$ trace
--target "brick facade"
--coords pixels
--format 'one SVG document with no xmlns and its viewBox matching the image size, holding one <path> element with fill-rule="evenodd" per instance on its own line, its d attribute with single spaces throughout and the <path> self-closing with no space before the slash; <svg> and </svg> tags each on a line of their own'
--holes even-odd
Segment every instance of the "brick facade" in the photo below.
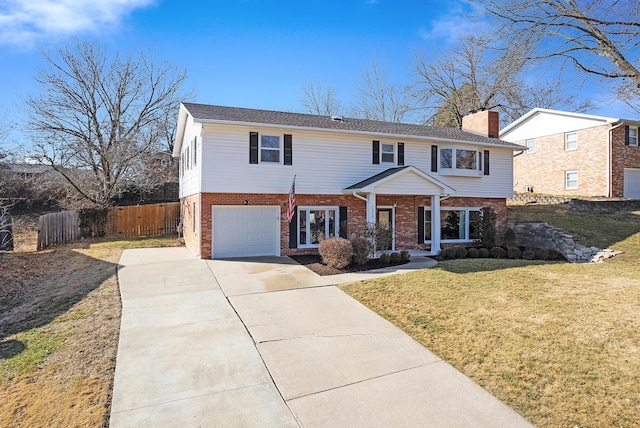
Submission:
<svg viewBox="0 0 640 428">
<path fill-rule="evenodd" d="M 624 168 L 640 168 L 640 147 L 636 146 L 629 146 L 625 145 L 625 128 L 622 126 L 612 130 L 612 139 L 611 162 L 612 166 L 611 171 L 611 185 L 612 197 L 624 197 Z"/>
<path fill-rule="evenodd" d="M 611 125 L 603 125 L 578 131 L 578 150 L 565 151 L 564 133 L 536 138 L 536 152 L 522 154 L 514 158 L 514 191 L 523 193 L 531 186 L 536 193 L 574 197 L 581 196 L 602 196 L 619 198 L 624 196 L 624 168 L 640 168 L 640 147 L 625 145 L 625 126 L 620 126 L 611 130 Z M 578 171 L 578 188 L 574 190 L 565 189 L 565 171 Z M 609 132 L 611 136 L 611 146 L 608 154 Z M 526 141 L 519 141 L 515 144 L 526 145 Z M 606 184 L 610 173 L 610 189 Z M 607 166 L 610 160 L 610 172 Z"/>
<path fill-rule="evenodd" d="M 610 125 L 604 125 L 577 131 L 577 150 L 565 150 L 565 134 L 561 133 L 535 138 L 536 151 L 526 152 L 514 158 L 514 191 L 519 192 L 527 191 L 530 186 L 535 193 L 568 196 L 609 196 L 607 190 L 607 150 L 608 136 Z M 578 189 L 565 189 L 565 175 L 566 171 L 578 171 Z M 622 134 L 622 144 L 624 148 L 624 128 L 614 130 L 614 141 Z M 526 141 L 517 141 L 516 144 L 526 146 Z"/>
<path fill-rule="evenodd" d="M 281 217 L 280 222 L 281 234 L 280 241 L 281 255 L 317 254 L 317 248 L 289 249 L 289 225 L 286 218 L 288 194 L 243 194 L 221 193 L 205 193 L 182 199 L 184 236 L 186 245 L 193 253 L 198 254 L 198 233 L 201 241 L 199 254 L 201 258 L 211 258 L 212 252 L 211 205 L 243 205 L 264 206 L 275 205 L 280 206 Z M 409 249 L 429 249 L 428 245 L 418 244 L 418 207 L 430 207 L 432 198 L 425 196 L 405 196 L 377 195 L 377 206 L 395 207 L 395 246 L 396 250 Z M 347 231 L 349 238 L 364 234 L 366 226 L 366 202 L 351 195 L 311 195 L 297 194 L 296 201 L 298 206 L 347 206 Z M 498 219 L 498 230 L 502 230 L 506 223 L 506 200 L 502 198 L 495 199 L 477 198 L 449 198 L 441 202 L 443 207 L 477 207 L 492 206 L 496 212 Z M 194 220 L 197 224 L 194 231 Z"/>
<path fill-rule="evenodd" d="M 499 113 L 495 111 L 480 111 L 473 114 L 462 117 L 462 130 L 493 138 L 499 138 Z"/>
</svg>

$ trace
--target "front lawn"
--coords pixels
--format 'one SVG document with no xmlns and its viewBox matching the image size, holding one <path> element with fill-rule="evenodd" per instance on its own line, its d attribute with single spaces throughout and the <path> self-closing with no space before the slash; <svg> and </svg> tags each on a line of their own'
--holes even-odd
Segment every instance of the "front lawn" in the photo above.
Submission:
<svg viewBox="0 0 640 428">
<path fill-rule="evenodd" d="M 177 239 L 171 237 L 101 240 L 75 243 L 35 253 L 35 228 L 17 221 L 16 252 L 0 254 L 0 427 L 90 427 L 107 426 L 110 407 L 110 392 L 113 380 L 120 322 L 121 307 L 116 272 L 117 263 L 124 249 L 129 248 L 182 245 Z"/>
<path fill-rule="evenodd" d="M 485 259 L 443 261 L 434 269 L 343 285 L 342 289 L 401 328 L 425 346 L 478 383 L 536 425 L 572 427 L 634 426 L 640 425 L 640 265 L 640 212 L 592 213 L 573 213 L 562 207 L 510 207 L 510 215 L 525 219 L 545 220 L 574 234 L 580 243 L 618 249 L 626 252 L 601 264 L 574 264 Z"/>
</svg>

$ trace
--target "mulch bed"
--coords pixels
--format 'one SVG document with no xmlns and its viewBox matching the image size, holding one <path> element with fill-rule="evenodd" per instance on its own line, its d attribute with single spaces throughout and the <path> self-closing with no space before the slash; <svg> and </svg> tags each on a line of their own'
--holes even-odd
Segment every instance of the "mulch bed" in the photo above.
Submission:
<svg viewBox="0 0 640 428">
<path fill-rule="evenodd" d="M 370 259 L 365 265 L 357 265 L 353 264 L 341 269 L 337 269 L 323 264 L 320 255 L 304 255 L 302 256 L 289 256 L 294 260 L 321 276 L 333 275 L 337 274 L 346 273 L 360 272 L 375 269 L 383 268 L 400 265 L 408 263 L 408 261 L 401 261 L 400 263 L 392 264 L 385 264 L 380 262 L 379 259 Z"/>
</svg>

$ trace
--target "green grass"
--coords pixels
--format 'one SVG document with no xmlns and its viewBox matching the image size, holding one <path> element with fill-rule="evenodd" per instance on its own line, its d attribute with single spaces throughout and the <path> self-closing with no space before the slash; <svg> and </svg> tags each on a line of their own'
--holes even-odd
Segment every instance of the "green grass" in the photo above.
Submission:
<svg viewBox="0 0 640 428">
<path fill-rule="evenodd" d="M 64 344 L 64 337 L 59 334 L 49 333 L 40 328 L 36 328 L 16 334 L 8 341 L 4 343 L 3 355 L 7 354 L 11 357 L 0 359 L 0 379 L 9 380 L 16 376 L 33 371 L 43 364 L 48 356 L 58 350 Z"/>
<path fill-rule="evenodd" d="M 537 261 L 478 259 L 444 261 L 433 269 L 342 286 L 344 290 L 401 328 L 439 356 L 470 377 L 538 426 L 632 426 L 640 424 L 640 330 L 640 219 L 637 212 L 597 213 L 578 213 L 575 219 L 570 211 L 560 208 L 518 207 L 518 215 L 522 218 L 542 220 L 563 228 L 577 237 L 598 237 L 597 242 L 587 241 L 582 243 L 616 248 L 626 252 L 601 264 L 546 263 Z"/>
</svg>

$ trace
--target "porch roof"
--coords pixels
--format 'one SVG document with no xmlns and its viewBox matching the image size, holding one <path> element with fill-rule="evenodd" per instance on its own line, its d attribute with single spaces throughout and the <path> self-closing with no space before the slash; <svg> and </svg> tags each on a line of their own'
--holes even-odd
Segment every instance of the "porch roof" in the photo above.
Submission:
<svg viewBox="0 0 640 428">
<path fill-rule="evenodd" d="M 455 194 L 456 190 L 417 168 L 411 165 L 390 168 L 343 189 L 344 193 L 360 192 L 365 193 L 389 193 L 403 195 L 446 195 Z"/>
</svg>

